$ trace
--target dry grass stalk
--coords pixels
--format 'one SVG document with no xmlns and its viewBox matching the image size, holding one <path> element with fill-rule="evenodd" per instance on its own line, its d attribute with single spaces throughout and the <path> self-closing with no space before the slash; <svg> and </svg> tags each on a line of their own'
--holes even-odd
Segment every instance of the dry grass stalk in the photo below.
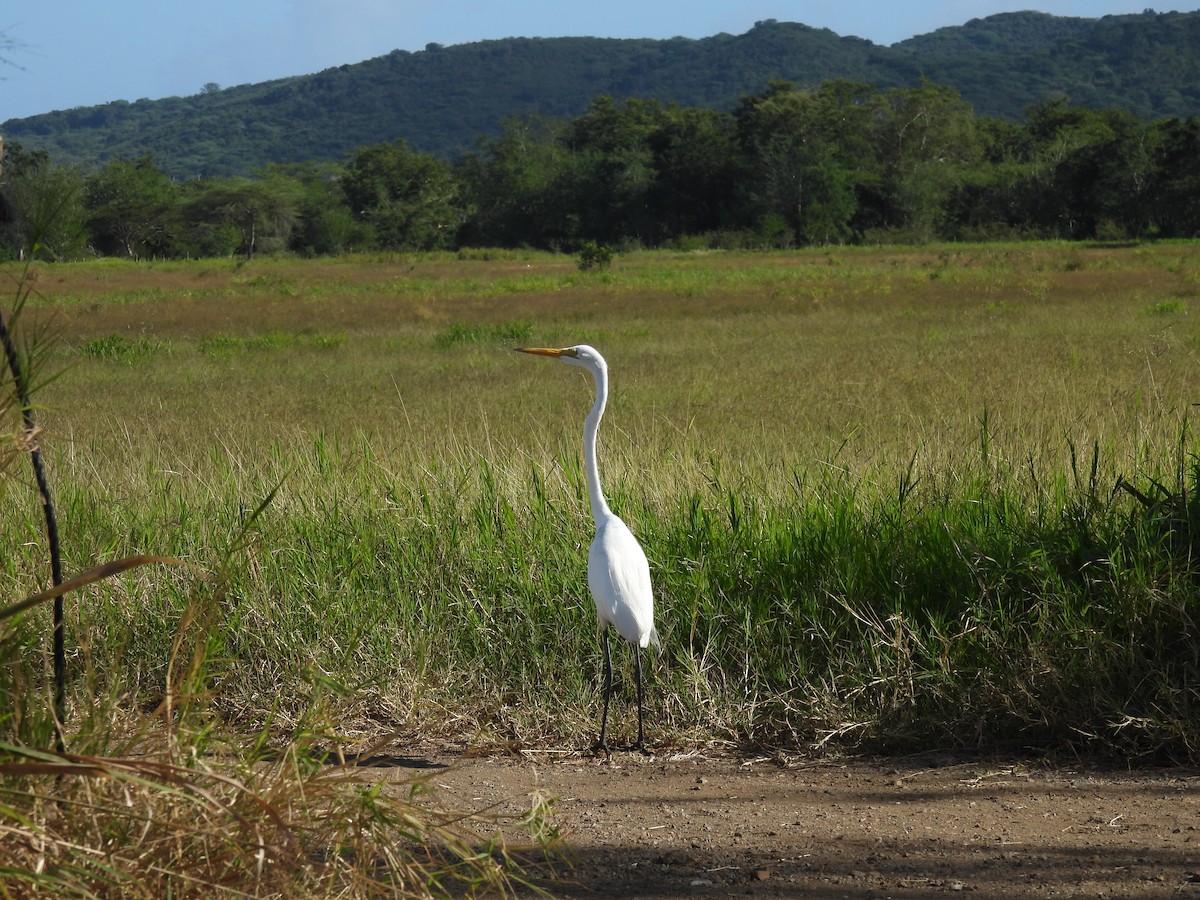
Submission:
<svg viewBox="0 0 1200 900">
<path fill-rule="evenodd" d="M 270 762 L 245 765 L 198 757 L 183 763 L 151 757 L 153 734 L 147 731 L 140 749 L 146 757 L 113 757 L 47 753 L 1 743 L 0 787 L 0 895 L 25 896 L 34 889 L 63 896 L 156 898 L 161 897 L 250 896 L 425 897 L 452 888 L 461 893 L 511 891 L 516 873 L 504 852 L 494 852 L 474 829 L 480 825 L 495 827 L 497 817 L 436 811 L 418 803 L 419 782 L 410 782 L 407 796 L 394 797 L 367 786 L 354 770 L 306 764 L 291 751 Z"/>
</svg>

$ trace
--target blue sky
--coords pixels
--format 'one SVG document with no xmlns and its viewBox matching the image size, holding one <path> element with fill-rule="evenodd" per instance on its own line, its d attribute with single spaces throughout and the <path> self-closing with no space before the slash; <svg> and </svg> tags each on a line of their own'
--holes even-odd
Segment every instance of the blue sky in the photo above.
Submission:
<svg viewBox="0 0 1200 900">
<path fill-rule="evenodd" d="M 1056 15 L 1090 17 L 1143 11 L 1145 1 L 1105 2 L 1101 0 L 1006 2 L 1001 0 L 907 3 L 890 0 L 607 0 L 580 4 L 567 0 L 527 0 L 518 4 L 490 0 L 200 0 L 122 0 L 118 4 L 86 0 L 58 0 L 54 2 L 11 4 L 0 15 L 0 120 L 113 101 L 192 95 L 209 82 L 226 87 L 309 73 L 382 55 L 394 49 L 419 50 L 432 41 L 446 45 L 504 37 L 596 36 L 600 37 L 699 38 L 722 32 L 743 33 L 761 18 L 798 22 L 885 44 L 994 13 L 1033 9 Z M 1153 8 L 1183 11 L 1200 10 L 1200 1 Z"/>
</svg>

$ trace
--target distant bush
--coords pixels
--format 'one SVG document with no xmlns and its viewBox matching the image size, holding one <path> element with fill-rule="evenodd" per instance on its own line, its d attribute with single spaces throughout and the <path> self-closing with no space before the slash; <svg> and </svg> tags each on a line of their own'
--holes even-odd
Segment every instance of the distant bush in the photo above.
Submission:
<svg viewBox="0 0 1200 900">
<path fill-rule="evenodd" d="M 611 263 L 615 254 L 611 247 L 590 241 L 586 241 L 581 247 L 578 256 L 578 267 L 580 271 L 596 271 L 606 269 Z"/>
</svg>

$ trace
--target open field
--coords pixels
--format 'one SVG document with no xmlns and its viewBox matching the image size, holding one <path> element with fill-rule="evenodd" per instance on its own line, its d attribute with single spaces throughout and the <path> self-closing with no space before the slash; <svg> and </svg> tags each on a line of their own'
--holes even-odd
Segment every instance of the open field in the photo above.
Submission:
<svg viewBox="0 0 1200 900">
<path fill-rule="evenodd" d="M 1128 247 L 1028 245 L 757 254 L 634 254 L 601 273 L 580 273 L 571 258 L 530 253 L 130 265 L 112 261 L 41 268 L 28 318 L 51 321 L 59 342 L 45 369 L 62 371 L 37 397 L 63 513 L 68 570 L 130 552 L 176 554 L 211 570 L 231 545 L 229 601 L 208 651 L 219 708 L 248 727 L 294 722 L 331 681 L 347 691 L 336 703 L 341 727 L 364 736 L 382 728 L 459 730 L 496 742 L 578 738 L 594 726 L 597 655 L 582 563 L 591 525 L 578 467 L 580 425 L 592 390 L 578 372 L 510 352 L 518 344 L 593 343 L 609 356 L 614 390 L 599 445 L 609 497 L 649 548 L 666 651 L 651 676 L 656 738 L 664 742 L 702 737 L 798 744 L 832 741 L 1007 743 L 1105 742 L 1139 732 L 1138 750 L 1193 748 L 1195 692 L 1146 660 L 1196 622 L 1196 599 L 1174 560 L 1160 558 L 1157 533 L 1129 533 L 1138 502 L 1113 488 L 1118 477 L 1186 484 L 1200 335 L 1200 248 L 1187 243 Z M 71 633 L 87 635 L 88 666 L 115 692 L 116 661 L 152 701 L 187 594 L 186 575 L 135 577 L 74 605 Z M 34 498 L 13 481 L 2 499 L 8 589 L 19 596 L 42 578 Z M 239 543 L 239 525 L 277 485 L 272 503 Z M 1153 643 L 1118 620 L 1128 615 L 1152 621 Z M 1171 613 L 1148 615 L 1141 605 L 1166 597 Z M 1078 708 L 1078 720 L 1058 721 L 1063 705 Z"/>
<path fill-rule="evenodd" d="M 45 269 L 38 290 L 59 309 L 64 344 L 96 355 L 74 360 L 66 387 L 88 396 L 88 410 L 72 409 L 58 390 L 46 399 L 70 429 L 90 418 L 124 420 L 120 429 L 87 429 L 86 438 L 175 434 L 204 407 L 204 425 L 253 454 L 265 444 L 313 434 L 367 435 L 390 455 L 414 455 L 434 464 L 446 458 L 446 445 L 503 463 L 544 450 L 527 432 L 534 422 L 543 421 L 553 449 L 574 445 L 581 386 L 500 352 L 524 339 L 557 344 L 589 341 L 606 352 L 614 368 L 617 411 L 607 455 L 617 478 L 629 452 L 727 461 L 750 472 L 834 462 L 856 472 L 905 467 L 915 448 L 940 461 L 976 446 L 985 409 L 995 436 L 1012 440 L 1016 455 L 1062 459 L 1066 437 L 1083 446 L 1099 440 L 1121 453 L 1161 437 L 1163 415 L 1186 404 L 1196 328 L 1188 312 L 1200 289 L 1195 248 L 1188 245 L 1128 248 L 1022 245 L 914 251 L 845 250 L 791 254 L 647 254 L 623 258 L 606 274 L 581 275 L 570 258 L 525 253 L 478 259 L 408 257 L 345 261 L 167 264 L 136 267 L 117 262 Z M 640 480 L 673 478 L 677 466 L 648 466 Z M 546 399 L 531 409 L 530 389 Z"/>
<path fill-rule="evenodd" d="M 2 623 L 0 801 L 25 812 L 4 815 L 0 887 L 84 885 L 98 896 L 186 896 L 222 883 L 267 894 L 377 895 L 375 877 L 420 895 L 432 882 L 406 855 L 413 846 L 451 846 L 473 861 L 457 891 L 501 889 L 490 856 L 471 855 L 487 819 L 446 826 L 411 802 L 410 757 L 427 752 L 431 785 L 452 811 L 511 800 L 525 835 L 546 825 L 537 797 L 549 794 L 575 863 L 552 893 L 841 895 L 1148 896 L 1191 890 L 1200 699 L 1196 418 L 1200 244 L 1139 246 L 1026 245 L 621 256 L 609 271 L 581 273 L 569 257 L 513 252 L 304 261 L 79 264 L 39 267 L 21 333 L 49 328 L 36 396 L 69 572 L 133 553 L 172 555 L 189 565 L 138 569 L 80 591 L 68 603 L 69 688 L 66 799 L 45 793 L 51 762 L 12 748 L 49 746 L 45 610 Z M 649 664 L 647 737 L 655 753 L 598 763 L 579 752 L 595 738 L 601 667 L 584 570 L 591 525 L 579 464 L 580 431 L 592 387 L 577 370 L 510 352 L 514 346 L 594 343 L 609 359 L 614 389 L 600 436 L 600 466 L 610 500 L 648 548 L 664 652 Z M 21 463 L 0 479 L 0 579 L 6 599 L 31 595 L 47 580 L 39 505 Z M 629 654 L 620 648 L 611 728 L 618 749 L 634 730 Z M 1027 760 L 1080 754 L 1119 765 L 1176 765 L 1126 776 L 1089 768 L 1070 773 Z M 346 770 L 321 765 L 313 749 L 363 751 L 384 765 Z"/>
</svg>

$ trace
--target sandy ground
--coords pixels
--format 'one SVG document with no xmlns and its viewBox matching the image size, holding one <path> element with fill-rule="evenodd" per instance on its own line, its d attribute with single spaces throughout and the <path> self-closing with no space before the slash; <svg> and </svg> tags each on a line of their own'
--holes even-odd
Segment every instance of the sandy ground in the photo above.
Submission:
<svg viewBox="0 0 1200 900">
<path fill-rule="evenodd" d="M 554 897 L 637 898 L 702 897 L 907 898 L 962 894 L 978 897 L 1200 897 L 1200 772 L 1188 769 L 1113 770 L 1086 766 L 1057 766 L 1005 759 L 965 759 L 943 754 L 901 759 L 863 759 L 835 762 L 690 750 L 661 750 L 651 755 L 617 751 L 606 761 L 566 750 L 479 755 L 449 749 L 415 756 L 378 757 L 361 772 L 366 780 L 398 783 L 425 774 L 447 808 L 529 810 L 531 791 L 553 799 L 553 817 L 563 836 L 562 856 L 553 864 L 554 877 L 535 879 Z M 545 872 L 540 860 L 531 860 L 529 873 Z"/>
</svg>

